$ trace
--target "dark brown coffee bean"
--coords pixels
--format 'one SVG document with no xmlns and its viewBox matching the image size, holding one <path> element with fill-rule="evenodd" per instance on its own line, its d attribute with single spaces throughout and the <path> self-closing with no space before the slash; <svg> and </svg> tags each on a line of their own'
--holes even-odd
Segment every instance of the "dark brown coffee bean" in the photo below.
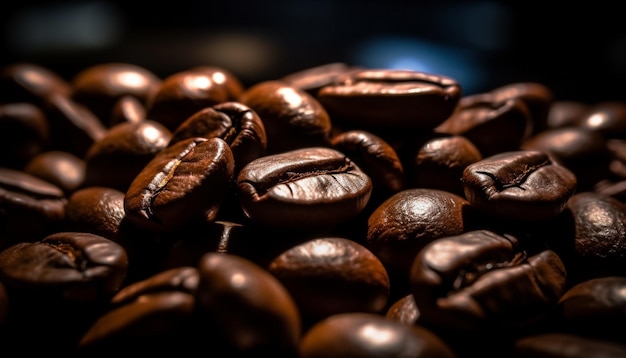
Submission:
<svg viewBox="0 0 626 358">
<path fill-rule="evenodd" d="M 247 106 L 238 102 L 226 102 L 200 110 L 179 125 L 173 133 L 169 144 L 170 146 L 184 139 L 195 137 L 203 137 L 207 138 L 218 137 L 226 141 L 232 149 L 237 173 L 249 162 L 264 155 L 267 148 L 267 137 L 263 123 L 254 110 Z"/>
<path fill-rule="evenodd" d="M 356 69 L 360 69 L 362 68 L 351 66 L 342 62 L 334 62 L 308 68 L 282 76 L 279 80 L 299 89 L 304 90 L 316 98 L 320 89 L 325 86 L 334 84 L 338 77 Z"/>
<path fill-rule="evenodd" d="M 604 101 L 589 106 L 588 110 L 580 117 L 577 123 L 577 126 L 599 133 L 606 138 L 623 138 L 626 134 L 626 102 L 622 101 Z"/>
<path fill-rule="evenodd" d="M 247 89 L 240 98 L 240 102 L 253 109 L 262 120 L 267 134 L 267 154 L 275 154 L 296 149 L 319 146 L 330 146 L 332 124 L 327 112 L 317 99 L 304 91 L 279 81 L 264 81 Z"/>
<path fill-rule="evenodd" d="M 115 102 L 111 111 L 111 115 L 107 123 L 109 128 L 121 123 L 131 122 L 132 123 L 136 123 L 146 119 L 146 107 L 140 100 L 135 97 L 129 95 L 125 95 Z"/>
<path fill-rule="evenodd" d="M 607 341 L 603 339 L 597 339 L 565 333 L 556 332 L 554 333 L 545 333 L 525 336 L 517 339 L 511 353 L 513 358 L 618 358 L 626 356 L 626 345 L 616 342 Z"/>
<path fill-rule="evenodd" d="M 71 81 L 73 88 L 73 99 L 91 110 L 102 122 L 105 126 L 109 126 L 115 104 L 124 96 L 131 96 L 139 100 L 141 104 L 146 104 L 148 100 L 158 89 L 162 81 L 157 75 L 145 68 L 134 64 L 117 62 L 111 62 L 92 65 L 78 72 Z"/>
<path fill-rule="evenodd" d="M 146 120 L 135 123 L 128 122 L 119 124 L 109 129 L 103 137 L 92 145 L 84 156 L 86 164 L 84 186 L 105 186 L 126 192 L 130 184 L 146 165 L 155 155 L 168 146 L 172 133 L 165 127 L 156 121 Z"/>
<path fill-rule="evenodd" d="M 200 341 L 200 327 L 194 324 L 194 315 L 196 311 L 195 295 L 199 280 L 198 270 L 194 267 L 181 267 L 156 273 L 152 276 L 124 287 L 111 300 L 110 307 L 101 315 L 94 322 L 81 337 L 77 344 L 77 350 L 83 354 L 96 354 L 113 353 L 120 350 L 136 353 L 158 353 L 165 349 L 179 348 L 183 345 L 190 349 L 197 348 Z"/>
<path fill-rule="evenodd" d="M 208 76 L 210 76 L 217 86 L 223 87 L 226 91 L 228 97 L 228 101 L 238 101 L 240 96 L 245 92 L 245 87 L 241 80 L 232 72 L 224 68 L 216 66 L 209 66 L 205 65 L 201 66 L 193 67 L 189 70 L 201 72 Z"/>
<path fill-rule="evenodd" d="M 422 248 L 435 239 L 446 236 L 459 234 L 467 230 L 468 221 L 466 216 L 471 204 L 461 196 L 448 192 L 434 189 L 416 188 L 410 188 L 393 195 L 375 209 L 368 219 L 366 245 L 381 261 L 389 273 L 392 284 L 392 289 L 402 292 L 407 288 L 408 276 L 413 259 Z"/>
<path fill-rule="evenodd" d="M 483 159 L 483 156 L 477 147 L 466 137 L 459 135 L 434 134 L 423 139 L 416 139 L 414 147 L 411 151 L 411 158 L 406 160 L 409 182 L 412 187 L 436 189 L 450 192 L 464 197 L 464 188 L 462 184 L 462 177 L 464 169 L 469 165 Z"/>
<path fill-rule="evenodd" d="M 473 143 L 484 157 L 493 155 L 502 152 L 518 150 L 523 141 L 530 136 L 533 130 L 533 124 L 530 113 L 524 101 L 518 98 L 513 98 L 498 102 L 490 100 L 494 97 L 476 95 L 477 100 L 465 99 L 454 114 L 435 129 L 436 132 L 464 136 Z"/>
<path fill-rule="evenodd" d="M 25 172 L 6 168 L 0 168 L 0 233 L 0 247 L 4 248 L 18 242 L 39 240 L 44 235 L 54 232 L 64 218 L 67 199 L 62 189 L 53 184 Z"/>
<path fill-rule="evenodd" d="M 500 153 L 483 159 L 467 166 L 463 174 L 463 183 L 465 190 L 465 197 L 478 211 L 491 216 L 526 221 L 552 219 L 564 210 L 568 200 L 575 192 L 577 183 L 576 176 L 567 168 L 552 160 L 546 153 L 540 151 L 526 150 Z"/>
<path fill-rule="evenodd" d="M 454 79 L 443 76 L 408 70 L 364 69 L 359 71 L 352 71 L 338 78 L 333 85 L 326 86 L 319 91 L 317 97 L 333 119 L 345 121 L 361 128 L 379 127 L 431 129 L 440 124 L 453 113 L 461 97 L 461 87 Z"/>
<path fill-rule="evenodd" d="M 370 132 L 359 130 L 353 130 L 341 133 L 333 137 L 331 141 L 332 146 L 343 153 L 355 162 L 372 180 L 374 186 L 373 190 L 385 195 L 398 192 L 405 189 L 406 181 L 404 169 L 402 162 L 394 148 L 383 139 Z"/>
<path fill-rule="evenodd" d="M 40 178 L 57 186 L 62 189 L 68 197 L 73 192 L 81 187 L 85 179 L 86 165 L 84 160 L 71 153 L 63 151 L 51 151 L 41 152 L 33 157 L 24 167 L 24 171 L 30 174 Z"/>
<path fill-rule="evenodd" d="M 189 69 L 175 73 L 164 78 L 156 93 L 148 99 L 147 108 L 147 118 L 158 122 L 162 124 L 172 132 L 184 121 L 196 112 L 204 108 L 208 107 L 231 100 L 229 93 L 222 82 L 218 84 L 210 72 Z"/>
<path fill-rule="evenodd" d="M 299 345 L 299 357 L 306 357 L 409 357 L 422 358 L 431 357 L 452 358 L 457 356 L 450 346 L 434 333 L 421 326 L 405 324 L 375 314 L 354 312 L 334 315 L 324 320 L 319 322 L 306 332 Z"/>
<path fill-rule="evenodd" d="M 293 356 L 296 351 L 302 330 L 299 310 L 286 288 L 271 274 L 265 269 L 242 257 L 225 253 L 207 253 L 201 259 L 198 267 L 200 279 L 196 297 L 202 313 L 219 328 L 219 333 L 222 338 L 218 345 L 238 354 L 251 354 L 272 353 Z"/>
<path fill-rule="evenodd" d="M 105 187 L 94 187 L 81 188 L 70 195 L 65 208 L 65 215 L 64 226 L 67 231 L 76 231 L 93 233 L 107 238 L 114 241 L 117 241 L 117 233 L 120 225 L 125 216 L 124 205 L 124 193 L 116 189 Z"/>
<path fill-rule="evenodd" d="M 525 251 L 516 238 L 509 235 L 502 235 L 486 230 L 479 230 L 437 239 L 422 249 L 415 258 L 411 268 L 410 277 L 411 286 L 416 305 L 420 313 L 419 320 L 439 328 L 455 332 L 498 332 L 498 330 L 510 330 L 529 324 L 545 315 L 550 308 L 557 303 L 566 288 L 567 276 L 565 267 L 557 254 L 549 249 L 535 254 Z"/>
<path fill-rule="evenodd" d="M 536 82 L 514 82 L 491 90 L 486 94 L 493 97 L 494 102 L 502 102 L 511 99 L 521 99 L 526 105 L 530 113 L 533 124 L 532 127 L 534 133 L 538 133 L 547 128 L 547 119 L 550 108 L 555 100 L 555 95 L 552 89 L 548 86 L 542 83 Z"/>
<path fill-rule="evenodd" d="M 23 102 L 21 103 L 12 103 L 0 105 L 0 150 L 3 154 L 0 160 L 0 166 L 18 169 L 23 166 L 36 155 L 46 149 L 50 145 L 51 135 L 48 121 L 42 110 L 37 106 L 30 103 Z"/>
<path fill-rule="evenodd" d="M 26 62 L 15 62 L 3 66 L 0 70 L 0 103 L 13 103 L 26 102 L 41 106 L 49 96 L 58 95 L 67 97 L 72 95 L 73 90 L 72 85 L 52 69 L 38 64 Z"/>
<path fill-rule="evenodd" d="M 578 126 L 581 117 L 585 114 L 589 107 L 589 104 L 580 101 L 570 100 L 562 100 L 556 99 L 550 106 L 547 119 L 547 129 L 574 126 Z"/>
<path fill-rule="evenodd" d="M 605 139 L 600 133 L 579 127 L 566 127 L 554 129 L 545 130 L 525 140 L 520 147 L 521 149 L 541 151 L 551 156 L 553 160 L 557 161 L 575 174 L 577 178 L 577 191 L 589 191 L 595 184 L 609 176 L 612 158 Z"/>
<path fill-rule="evenodd" d="M 321 230 L 332 228 L 343 222 L 356 216 L 366 207 L 372 191 L 372 183 L 370 178 L 353 162 L 342 153 L 333 149 L 320 147 L 311 147 L 262 157 L 252 161 L 242 169 L 237 178 L 237 189 L 242 208 L 248 218 L 254 222 L 267 227 L 304 230 L 310 229 Z"/>
<path fill-rule="evenodd" d="M 188 223 L 198 220 L 214 220 L 222 203 L 234 180 L 234 159 L 228 143 L 219 138 L 208 139 L 198 137 L 184 140 L 159 152 L 141 171 L 130 185 L 125 196 L 125 209 L 127 218 L 138 227 L 153 232 L 170 232 Z"/>
<path fill-rule="evenodd" d="M 402 297 L 393 302 L 388 309 L 384 317 L 407 324 L 412 325 L 416 324 L 419 318 L 419 311 L 417 307 L 412 292 Z"/>
<path fill-rule="evenodd" d="M 358 312 L 381 313 L 387 304 L 390 291 L 390 284 L 386 270 L 378 258 L 360 243 L 344 238 L 331 237 L 315 239 L 296 245 L 277 256 L 268 266 L 268 271 L 278 278 L 291 294 L 308 324 L 338 313 Z"/>
<path fill-rule="evenodd" d="M 57 95 L 48 98 L 43 108 L 49 123 L 51 131 L 51 149 L 70 152 L 82 159 L 90 147 L 104 137 L 107 131 L 106 127 L 102 123 L 88 108 L 68 97 Z"/>
</svg>

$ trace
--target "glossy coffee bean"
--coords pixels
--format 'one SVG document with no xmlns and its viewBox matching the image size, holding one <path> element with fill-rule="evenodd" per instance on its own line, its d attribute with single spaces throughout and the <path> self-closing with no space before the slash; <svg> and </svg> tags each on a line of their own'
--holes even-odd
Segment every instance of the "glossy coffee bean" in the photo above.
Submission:
<svg viewBox="0 0 626 358">
<path fill-rule="evenodd" d="M 626 302 L 625 290 L 626 292 L 626 276 L 604 276 L 583 281 L 574 285 L 563 294 L 558 303 L 557 310 L 560 321 L 564 330 L 584 336 L 623 341 L 626 336 L 622 330 L 616 329 L 625 319 L 626 313 L 624 309 Z"/>
<path fill-rule="evenodd" d="M 90 147 L 105 136 L 107 129 L 97 117 L 88 108 L 68 97 L 56 95 L 49 98 L 43 106 L 44 112 L 49 123 L 51 134 L 51 145 L 50 149 L 70 152 L 82 159 Z"/>
<path fill-rule="evenodd" d="M 570 170 L 554 161 L 545 152 L 529 150 L 505 152 L 488 157 L 467 166 L 464 171 L 462 179 L 466 199 L 479 211 L 487 215 L 503 218 L 527 221 L 548 219 L 553 218 L 563 211 L 570 197 L 574 194 L 577 184 L 577 178 Z"/>
<path fill-rule="evenodd" d="M 326 237 L 315 239 L 296 245 L 277 256 L 268 266 L 268 270 L 281 281 L 294 299 L 301 313 L 309 324 L 337 313 L 358 312 L 381 313 L 386 306 L 389 296 L 390 284 L 386 270 L 378 258 L 364 246 L 352 240 L 336 237 Z"/>
<path fill-rule="evenodd" d="M 39 153 L 45 150 L 50 144 L 50 131 L 49 124 L 45 115 L 41 109 L 36 105 L 29 103 L 24 102 L 0 105 L 0 150 L 3 154 L 0 160 L 0 166 L 18 169 Z"/>
<path fill-rule="evenodd" d="M 459 195 L 435 189 L 411 188 L 397 193 L 390 197 L 373 211 L 368 219 L 366 245 L 382 262 L 391 277 L 392 289 L 397 289 L 403 292 L 407 285 L 409 271 L 414 258 L 421 249 L 435 239 L 446 236 L 459 234 L 467 230 L 468 224 L 467 211 L 471 210 L 469 202 Z"/>
<path fill-rule="evenodd" d="M 332 125 L 330 118 L 326 110 L 315 97 L 302 90 L 279 81 L 264 81 L 247 89 L 240 98 L 240 102 L 253 109 L 262 120 L 267 134 L 267 154 L 274 154 L 307 147 L 330 146 L 330 141 Z"/>
<path fill-rule="evenodd" d="M 306 357 L 414 357 L 418 358 L 433 357 L 444 357 L 451 358 L 458 356 L 441 338 L 425 328 L 415 325 L 404 324 L 375 314 L 367 313 L 345 313 L 331 316 L 319 322 L 306 332 L 299 345 L 299 357 Z"/>
<path fill-rule="evenodd" d="M 40 178 L 57 186 L 68 196 L 82 186 L 85 178 L 86 166 L 85 161 L 81 158 L 69 152 L 51 150 L 42 152 L 33 157 L 24 167 L 25 172 Z"/>
<path fill-rule="evenodd" d="M 224 351 L 236 354 L 261 354 L 271 353 L 291 356 L 295 354 L 302 330 L 299 310 L 290 294 L 277 278 L 261 267 L 242 257 L 225 253 L 208 253 L 203 255 L 198 265 L 200 280 L 196 295 L 199 309 L 207 320 L 213 322 L 219 329 L 219 347 L 223 347 Z"/>
<path fill-rule="evenodd" d="M 511 353 L 511 357 L 516 358 L 615 358 L 624 357 L 626 354 L 626 346 L 622 343 L 608 341 L 601 339 L 597 339 L 571 334 L 557 332 L 555 333 L 545 333 L 526 336 L 519 338 L 515 343 Z"/>
<path fill-rule="evenodd" d="M 188 349 L 197 349 L 201 340 L 199 336 L 200 326 L 195 324 L 194 317 L 196 310 L 195 295 L 199 280 L 199 275 L 196 267 L 181 267 L 159 272 L 141 281 L 135 282 L 120 289 L 110 302 L 109 306 L 88 328 L 77 343 L 77 351 L 83 354 L 111 354 L 120 350 L 140 354 L 161 352 L 165 349 L 180 348 L 184 346 Z"/>
<path fill-rule="evenodd" d="M 54 95 L 71 96 L 73 89 L 71 84 L 58 73 L 50 68 L 39 64 L 27 62 L 17 62 L 4 65 L 0 70 L 0 103 L 14 103 L 25 102 L 40 105 L 45 102 L 47 98 Z"/>
<path fill-rule="evenodd" d="M 584 116 L 590 105 L 581 101 L 571 100 L 555 99 L 555 101 L 550 105 L 547 120 L 547 129 L 558 128 L 572 126 L 577 126 L 581 117 Z"/>
<path fill-rule="evenodd" d="M 263 122 L 253 109 L 238 102 L 225 102 L 198 111 L 178 126 L 173 133 L 169 144 L 170 146 L 182 140 L 192 137 L 203 137 L 207 138 L 218 137 L 226 141 L 229 145 L 233 153 L 237 172 L 251 161 L 264 155 L 267 148 L 267 136 Z"/>
<path fill-rule="evenodd" d="M 515 329 L 527 325 L 540 318 L 556 303 L 565 291 L 567 282 L 567 274 L 564 264 L 556 253 L 550 250 L 546 250 L 536 253 L 526 251 L 517 238 L 506 234 L 499 234 L 486 230 L 476 230 L 457 235 L 439 238 L 428 245 L 419 252 L 412 265 L 410 275 L 411 286 L 416 305 L 420 313 L 419 322 L 455 332 L 500 332 Z"/>
<path fill-rule="evenodd" d="M 18 242 L 39 240 L 44 235 L 54 232 L 64 218 L 67 199 L 62 189 L 55 185 L 23 171 L 6 168 L 0 168 L 0 233 L 0 247 L 4 248 Z"/>
<path fill-rule="evenodd" d="M 306 230 L 322 230 L 332 228 L 360 213 L 367 204 L 372 191 L 372 183 L 370 178 L 352 161 L 340 152 L 333 149 L 321 147 L 311 147 L 265 156 L 252 161 L 242 169 L 237 178 L 237 190 L 242 209 L 250 220 L 263 226 L 275 228 Z"/>
<path fill-rule="evenodd" d="M 577 179 L 577 191 L 588 191 L 601 180 L 607 178 L 610 173 L 610 166 L 612 158 L 605 139 L 600 133 L 579 127 L 566 127 L 554 129 L 545 130 L 525 140 L 520 147 L 521 149 L 542 151 L 550 155 L 553 160 L 557 161 L 575 174 Z"/>
<path fill-rule="evenodd" d="M 223 87 L 226 91 L 229 102 L 235 101 L 236 103 L 245 90 L 245 86 L 239 77 L 232 72 L 225 68 L 217 66 L 212 66 L 205 65 L 193 67 L 189 70 L 200 72 L 210 77 L 217 86 Z"/>
<path fill-rule="evenodd" d="M 146 120 L 135 123 L 127 122 L 111 127 L 101 139 L 90 146 L 84 157 L 86 167 L 85 172 L 84 186 L 105 186 L 126 192 L 130 184 L 140 172 L 155 155 L 168 146 L 172 133 L 165 127 L 156 121 Z"/>
<path fill-rule="evenodd" d="M 409 150 L 410 158 L 405 159 L 409 181 L 411 187 L 436 189 L 450 192 L 464 197 L 464 188 L 462 184 L 462 177 L 464 169 L 469 165 L 483 159 L 483 155 L 475 145 L 467 137 L 460 135 L 434 134 L 424 138 L 416 139 L 414 147 Z"/>
<path fill-rule="evenodd" d="M 124 193 L 114 188 L 93 186 L 80 189 L 74 192 L 69 197 L 65 209 L 65 217 L 63 225 L 67 231 L 72 231 L 87 232 L 99 235 L 107 238 L 116 242 L 118 230 L 125 216 L 124 205 Z"/>
<path fill-rule="evenodd" d="M 106 125 L 110 128 L 118 124 L 127 122 L 136 123 L 145 120 L 147 115 L 146 112 L 146 105 L 136 98 L 130 95 L 126 95 L 118 99 L 113 105 L 110 116 Z"/>
<path fill-rule="evenodd" d="M 399 298 L 391 304 L 385 314 L 386 318 L 401 322 L 402 323 L 412 325 L 416 324 L 419 318 L 419 310 L 417 307 L 412 293 L 411 293 Z"/>
<path fill-rule="evenodd" d="M 156 91 L 161 84 L 161 79 L 155 74 L 146 68 L 131 63 L 115 62 L 108 62 L 93 65 L 85 68 L 80 71 L 72 78 L 71 83 L 73 87 L 73 99 L 90 109 L 102 122 L 105 126 L 109 126 L 112 111 L 117 101 L 125 96 L 132 96 L 144 104 Z"/>
<path fill-rule="evenodd" d="M 305 91 L 315 97 L 316 97 L 320 89 L 328 85 L 332 85 L 341 76 L 349 72 L 360 68 L 348 64 L 343 62 L 334 62 L 307 68 L 285 75 L 279 78 L 280 81 Z"/>
<path fill-rule="evenodd" d="M 234 159 L 228 143 L 219 138 L 208 139 L 198 137 L 184 140 L 159 152 L 140 172 L 130 185 L 126 192 L 124 204 L 127 218 L 136 226 L 151 232 L 170 232 L 188 223 L 198 220 L 210 220 L 214 219 L 234 179 Z"/>
<path fill-rule="evenodd" d="M 487 94 L 492 97 L 495 102 L 502 102 L 511 99 L 520 99 L 525 103 L 530 113 L 533 124 L 533 133 L 538 133 L 547 128 L 547 119 L 550 108 L 555 100 L 555 94 L 551 88 L 545 84 L 538 82 L 514 82 L 496 88 L 491 90 Z"/>
<path fill-rule="evenodd" d="M 406 183 L 406 179 L 403 164 L 396 150 L 388 143 L 383 139 L 374 134 L 367 131 L 359 130 L 351 130 L 339 134 L 333 137 L 331 141 L 333 148 L 340 151 L 355 162 L 372 180 L 374 186 L 373 190 L 385 196 L 391 193 L 395 193 L 405 189 Z"/>
<path fill-rule="evenodd" d="M 589 106 L 586 112 L 578 119 L 577 126 L 599 133 L 606 138 L 623 138 L 626 134 L 626 102 L 622 101 L 603 101 Z"/>
<path fill-rule="evenodd" d="M 323 87 L 318 93 L 317 97 L 332 118 L 348 122 L 355 126 L 379 127 L 431 129 L 440 124 L 453 113 L 461 97 L 461 86 L 452 78 L 422 72 L 406 70 L 364 69 L 359 71 L 351 71 L 337 79 L 334 84 Z"/>
<path fill-rule="evenodd" d="M 517 150 L 525 139 L 530 136 L 533 130 L 533 124 L 530 113 L 525 103 L 519 98 L 508 99 L 501 102 L 496 102 L 490 97 L 475 95 L 462 101 L 455 113 L 434 130 L 437 132 L 463 136 L 472 142 L 484 157 L 489 156 L 502 152 Z M 469 99 L 476 96 L 477 100 Z"/>
<path fill-rule="evenodd" d="M 147 118 L 159 122 L 171 131 L 173 131 L 184 121 L 196 112 L 204 108 L 208 107 L 231 100 L 229 93 L 222 83 L 217 83 L 210 72 L 189 69 L 172 74 L 162 80 L 161 84 L 154 95 L 149 98 L 147 105 Z"/>
</svg>

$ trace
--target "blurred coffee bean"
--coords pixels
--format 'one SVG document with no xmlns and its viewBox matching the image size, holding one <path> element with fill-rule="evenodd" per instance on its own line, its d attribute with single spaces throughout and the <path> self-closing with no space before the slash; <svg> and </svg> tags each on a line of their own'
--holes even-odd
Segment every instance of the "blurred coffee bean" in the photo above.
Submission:
<svg viewBox="0 0 626 358">
<path fill-rule="evenodd" d="M 268 271 L 280 280 L 294 299 L 304 319 L 307 326 L 329 316 L 340 313 L 355 312 L 382 313 L 389 299 L 390 282 L 386 270 L 378 258 L 364 246 L 351 240 L 337 237 L 322 237 L 296 245 L 277 256 L 268 266 Z"/>
<path fill-rule="evenodd" d="M 73 89 L 71 84 L 58 73 L 47 67 L 42 65 L 28 62 L 15 62 L 3 66 L 0 70 L 0 103 L 10 103 L 27 102 L 40 106 L 46 101 L 48 97 L 59 95 L 65 97 L 71 96 Z"/>
<path fill-rule="evenodd" d="M 37 154 L 47 149 L 50 144 L 51 136 L 49 124 L 45 115 L 41 109 L 36 105 L 26 102 L 14 103 L 0 104 L 0 150 L 3 154 L 0 158 L 0 166 L 19 169 Z"/>
<path fill-rule="evenodd" d="M 581 101 L 571 100 L 555 99 L 550 106 L 548 113 L 546 129 L 558 128 L 574 126 L 577 126 L 581 117 L 586 113 L 590 105 Z"/>
<path fill-rule="evenodd" d="M 570 170 L 553 160 L 545 152 L 529 150 L 505 152 L 488 157 L 467 166 L 464 171 L 462 179 L 466 198 L 479 212 L 495 217 L 529 221 L 553 218 L 563 211 L 569 198 L 576 192 L 577 178 Z"/>
<path fill-rule="evenodd" d="M 146 106 L 138 99 L 130 95 L 126 95 L 118 99 L 114 104 L 112 108 L 110 117 L 106 125 L 110 128 L 118 124 L 127 122 L 136 123 L 146 119 Z"/>
<path fill-rule="evenodd" d="M 510 356 L 516 358 L 618 358 L 626 356 L 626 345 L 601 339 L 596 339 L 565 333 L 545 333 L 521 337 L 516 341 Z"/>
<path fill-rule="evenodd" d="M 330 146 L 331 132 L 332 127 L 331 120 L 326 110 L 317 99 L 303 90 L 278 81 L 264 81 L 249 88 L 241 95 L 240 102 L 254 110 L 263 122 L 267 135 L 267 154 L 277 154 L 283 152 L 307 147 Z"/>
<path fill-rule="evenodd" d="M 148 100 L 157 90 L 161 84 L 161 80 L 157 75 L 146 68 L 131 63 L 113 62 L 107 62 L 93 65 L 85 68 L 80 71 L 72 78 L 71 83 L 73 87 L 73 99 L 91 110 L 105 126 L 109 128 L 114 106 L 123 96 L 131 96 L 139 100 L 141 104 L 146 104 Z"/>
<path fill-rule="evenodd" d="M 40 178 L 57 186 L 64 191 L 65 195 L 68 196 L 83 185 L 86 169 L 86 165 L 84 160 L 69 152 L 52 150 L 41 152 L 33 157 L 24 167 L 25 172 Z"/>
<path fill-rule="evenodd" d="M 198 265 L 200 278 L 196 296 L 199 309 L 206 319 L 208 325 L 211 321 L 218 329 L 218 344 L 211 346 L 214 348 L 219 347 L 222 353 L 232 352 L 235 356 L 263 354 L 277 354 L 281 356 L 294 356 L 301 336 L 302 324 L 299 310 L 290 294 L 280 281 L 265 269 L 242 257 L 225 253 L 208 253 L 203 255 Z"/>
<path fill-rule="evenodd" d="M 363 129 L 384 127 L 418 129 L 432 129 L 439 125 L 453 113 L 461 97 L 462 92 L 460 84 L 451 78 L 417 71 L 405 70 L 373 69 L 363 69 L 349 72 L 337 78 L 334 84 L 326 86 L 319 90 L 317 97 L 334 121 L 347 122 L 353 125 L 353 129 Z"/>
<path fill-rule="evenodd" d="M 127 218 L 139 228 L 152 232 L 170 232 L 196 220 L 210 220 L 214 219 L 234 180 L 234 159 L 228 143 L 219 138 L 207 138 L 196 137 L 181 141 L 159 152 L 140 172 L 132 182 L 126 192 L 124 203 Z"/>
<path fill-rule="evenodd" d="M 90 146 L 84 157 L 86 167 L 85 172 L 84 186 L 105 186 L 125 192 L 131 183 L 146 165 L 151 160 L 161 151 L 169 145 L 172 134 L 168 129 L 159 123 L 151 120 L 145 120 L 137 123 L 128 122 L 119 124 L 109 129 L 101 139 Z"/>
<path fill-rule="evenodd" d="M 626 135 L 626 101 L 603 101 L 589 106 L 588 110 L 580 117 L 577 123 L 577 126 L 599 133 L 606 139 L 615 138 L 624 138 Z"/>
<path fill-rule="evenodd" d="M 404 324 L 375 314 L 354 312 L 333 315 L 319 322 L 306 332 L 299 344 L 299 357 L 411 357 L 420 358 L 431 357 L 452 358 L 458 356 L 446 342 L 430 331 L 420 326 Z"/>
<path fill-rule="evenodd" d="M 333 228 L 344 221 L 354 217 L 364 209 L 371 195 L 372 189 L 371 179 L 352 161 L 340 152 L 330 148 L 311 147 L 265 156 L 252 161 L 242 169 L 237 178 L 237 190 L 241 206 L 247 217 L 254 223 L 273 228 L 308 230 L 324 230 Z"/>
</svg>

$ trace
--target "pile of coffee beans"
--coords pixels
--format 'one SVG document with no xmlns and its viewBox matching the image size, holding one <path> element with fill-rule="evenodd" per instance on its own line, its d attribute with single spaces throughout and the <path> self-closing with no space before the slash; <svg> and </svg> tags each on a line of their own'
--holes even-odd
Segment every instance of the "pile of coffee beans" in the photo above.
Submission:
<svg viewBox="0 0 626 358">
<path fill-rule="evenodd" d="M 513 83 L 478 94 L 466 94 L 455 78 L 410 70 L 365 68 L 334 62 L 247 86 L 227 69 L 209 65 L 183 69 L 164 78 L 130 62 L 91 65 L 68 79 L 42 65 L 23 62 L 0 67 L 0 340 L 2 348 L 26 354 L 57 352 L 72 356 L 177 352 L 181 358 L 198 352 L 211 356 L 358 357 L 626 357 L 626 267 L 626 102 L 585 103 L 558 98 L 548 86 L 534 82 Z"/>
</svg>

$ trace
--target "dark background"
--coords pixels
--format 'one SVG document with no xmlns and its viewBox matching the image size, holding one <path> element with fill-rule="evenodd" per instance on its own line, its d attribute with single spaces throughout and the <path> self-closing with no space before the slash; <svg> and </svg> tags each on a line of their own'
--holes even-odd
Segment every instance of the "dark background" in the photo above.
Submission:
<svg viewBox="0 0 626 358">
<path fill-rule="evenodd" d="M 35 62 L 47 66 L 69 79 L 84 67 L 103 62 L 129 62 L 146 67 L 162 77 L 196 65 L 222 66 L 237 75 L 245 85 L 279 77 L 306 68 L 332 62 L 369 67 L 410 68 L 449 76 L 459 80 L 466 94 L 481 92 L 512 82 L 535 81 L 548 85 L 559 99 L 590 102 L 626 99 L 626 16 L 617 2 L 610 6 L 601 2 L 587 2 L 577 6 L 567 3 L 556 6 L 550 2 L 442 1 L 372 1 L 368 0 L 238 1 L 202 1 L 177 0 L 162 2 L 100 1 L 24 1 L 5 3 L 0 7 L 1 41 L 0 62 L 5 64 L 17 61 Z"/>
</svg>

